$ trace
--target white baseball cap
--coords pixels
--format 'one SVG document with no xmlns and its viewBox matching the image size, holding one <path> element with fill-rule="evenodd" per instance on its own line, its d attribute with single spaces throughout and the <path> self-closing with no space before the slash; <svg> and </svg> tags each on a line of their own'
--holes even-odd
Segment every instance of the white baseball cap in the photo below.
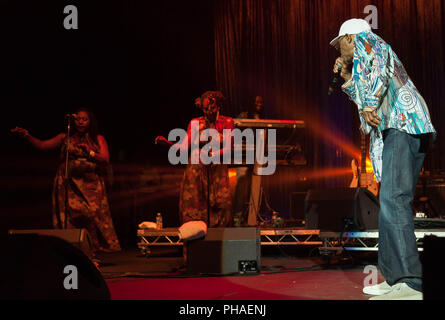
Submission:
<svg viewBox="0 0 445 320">
<path fill-rule="evenodd" d="M 357 34 L 366 31 L 371 31 L 371 28 L 367 21 L 363 19 L 358 19 L 354 18 L 346 21 L 341 25 L 340 30 L 338 36 L 331 41 L 330 44 L 331 45 L 335 47 L 340 39 L 342 37 L 347 34 Z"/>
</svg>

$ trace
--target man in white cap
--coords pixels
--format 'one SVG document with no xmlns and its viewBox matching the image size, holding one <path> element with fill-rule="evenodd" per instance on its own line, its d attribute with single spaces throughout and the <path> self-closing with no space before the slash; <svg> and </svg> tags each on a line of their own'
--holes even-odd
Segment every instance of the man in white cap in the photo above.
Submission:
<svg viewBox="0 0 445 320">
<path fill-rule="evenodd" d="M 333 71 L 338 72 L 341 65 L 340 75 L 345 81 L 341 88 L 357 105 L 360 117 L 362 134 L 370 134 L 370 155 L 376 179 L 380 184 L 379 241 L 378 261 L 380 270 L 386 281 L 382 283 L 364 288 L 363 292 L 374 296 L 372 300 L 422 300 L 422 269 L 415 238 L 413 213 L 410 205 L 413 199 L 417 181 L 431 136 L 435 137 L 435 130 L 431 122 L 427 105 L 407 74 L 401 62 L 388 44 L 373 32 L 367 22 L 361 19 L 350 19 L 343 23 L 337 37 L 332 40 L 330 44 L 340 51 L 341 55 L 336 61 Z"/>
</svg>

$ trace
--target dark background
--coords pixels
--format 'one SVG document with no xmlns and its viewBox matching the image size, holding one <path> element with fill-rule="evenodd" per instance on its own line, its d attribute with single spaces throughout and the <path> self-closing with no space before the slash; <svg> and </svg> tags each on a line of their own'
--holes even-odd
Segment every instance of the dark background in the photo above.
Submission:
<svg viewBox="0 0 445 320">
<path fill-rule="evenodd" d="M 438 173 L 445 168 L 443 153 L 445 149 L 440 130 L 445 119 L 442 103 L 445 93 L 444 2 L 440 0 L 428 1 L 401 0 L 397 1 L 257 0 L 183 1 L 159 1 L 0 1 L 0 96 L 2 108 L 1 127 L 1 200 L 0 216 L 1 232 L 14 228 L 51 228 L 51 190 L 59 151 L 40 152 L 8 131 L 16 126 L 27 128 L 36 138 L 47 139 L 65 130 L 64 115 L 83 105 L 93 109 L 109 145 L 114 176 L 109 186 L 109 198 L 116 229 L 123 245 L 134 245 L 137 223 L 154 219 L 155 212 L 162 211 L 166 227 L 177 226 L 179 186 L 183 168 L 170 166 L 166 150 L 154 145 L 154 137 L 166 134 L 173 128 L 186 128 L 190 119 L 201 114 L 193 105 L 195 98 L 207 90 L 221 90 L 228 98 L 223 114 L 235 117 L 259 94 L 265 96 L 267 118 L 305 120 L 308 128 L 302 144 L 308 160 L 307 167 L 279 168 L 275 176 L 264 178 L 265 191 L 271 205 L 285 217 L 290 217 L 289 208 L 290 193 L 311 187 L 347 185 L 352 177 L 347 170 L 354 155 L 346 150 L 352 145 L 358 154 L 360 141 L 356 108 L 338 91 L 329 100 L 326 95 L 332 64 L 338 53 L 328 45 L 343 21 L 352 17 L 366 18 L 363 7 L 370 3 L 378 7 L 379 29 L 374 31 L 391 44 L 429 106 L 434 124 L 439 133 L 439 140 L 425 162 L 425 170 Z M 65 5 L 75 5 L 79 13 L 79 30 L 66 30 L 63 26 Z M 317 177 L 313 174 L 327 168 L 344 169 L 340 175 Z"/>
</svg>

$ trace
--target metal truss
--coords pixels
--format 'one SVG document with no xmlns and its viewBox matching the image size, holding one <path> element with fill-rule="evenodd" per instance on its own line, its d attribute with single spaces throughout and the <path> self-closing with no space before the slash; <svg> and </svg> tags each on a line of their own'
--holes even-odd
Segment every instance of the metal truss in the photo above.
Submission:
<svg viewBox="0 0 445 320">
<path fill-rule="evenodd" d="M 298 228 L 292 228 L 286 229 L 260 229 L 261 245 L 321 245 L 322 243 L 318 238 L 319 230 L 309 230 Z M 179 237 L 178 228 L 166 228 L 161 230 L 151 229 L 138 229 L 137 234 L 140 240 L 138 244 L 139 248 L 145 248 L 151 246 L 182 246 L 183 243 Z"/>
<path fill-rule="evenodd" d="M 324 245 L 319 248 L 320 254 L 328 254 L 331 252 L 340 252 L 344 250 L 351 251 L 378 251 L 378 230 L 369 230 L 371 231 L 355 232 L 320 232 L 319 237 Z M 416 241 L 418 245 L 418 250 L 423 252 L 423 237 L 430 235 L 434 235 L 440 237 L 445 237 L 445 229 L 419 229 L 415 231 Z"/>
<path fill-rule="evenodd" d="M 319 253 L 326 256 L 334 253 L 338 254 L 344 250 L 349 251 L 378 251 L 378 230 L 346 232 L 337 232 L 314 230 L 310 230 L 299 228 L 279 228 L 275 229 L 260 229 L 261 246 L 286 245 L 312 245 L 319 246 Z M 146 254 L 150 253 L 150 246 L 182 246 L 183 243 L 179 237 L 179 233 L 177 228 L 166 228 L 161 230 L 151 229 L 140 229 L 136 232 L 140 240 L 138 247 Z M 440 237 L 445 237 L 445 229 L 417 229 L 415 233 L 419 251 L 423 251 L 423 237 L 430 235 L 434 235 Z"/>
<path fill-rule="evenodd" d="M 319 230 L 309 230 L 298 228 L 292 228 L 290 229 L 264 229 L 260 230 L 261 240 L 261 245 L 320 245 L 323 243 L 318 238 Z"/>
</svg>

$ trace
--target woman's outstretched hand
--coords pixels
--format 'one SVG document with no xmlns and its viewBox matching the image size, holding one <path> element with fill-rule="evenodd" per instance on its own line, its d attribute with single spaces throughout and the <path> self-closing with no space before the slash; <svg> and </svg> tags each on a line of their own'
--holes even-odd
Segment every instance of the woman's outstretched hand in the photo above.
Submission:
<svg viewBox="0 0 445 320">
<path fill-rule="evenodd" d="M 155 144 L 158 144 L 166 146 L 171 146 L 172 144 L 172 142 L 168 141 L 165 137 L 161 136 L 159 136 L 155 138 Z"/>
<path fill-rule="evenodd" d="M 9 131 L 16 134 L 22 138 L 26 138 L 30 135 L 29 134 L 28 130 L 18 127 L 14 128 Z"/>
</svg>

